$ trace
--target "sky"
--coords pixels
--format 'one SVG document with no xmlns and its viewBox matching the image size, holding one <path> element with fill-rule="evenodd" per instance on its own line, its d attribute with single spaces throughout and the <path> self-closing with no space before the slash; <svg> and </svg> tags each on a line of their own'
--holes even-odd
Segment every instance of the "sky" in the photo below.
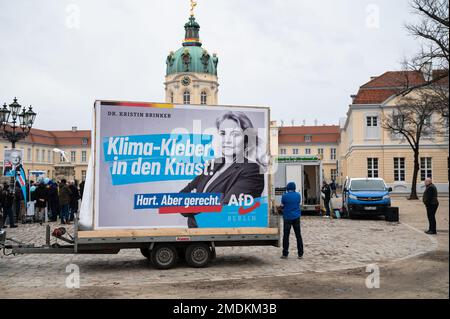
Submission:
<svg viewBox="0 0 450 319">
<path fill-rule="evenodd" d="M 345 117 L 352 95 L 373 76 L 380 75 L 389 70 L 399 70 L 404 57 L 413 55 L 419 49 L 419 42 L 409 35 L 404 25 L 416 19 L 407 0 L 199 0 L 194 15 L 201 26 L 200 35 L 205 49 L 219 55 L 219 104 L 226 105 L 270 106 L 272 120 L 284 121 L 284 125 L 309 125 L 338 124 L 340 118 Z M 83 129 L 91 129 L 93 104 L 96 99 L 133 101 L 164 102 L 164 89 L 165 63 L 168 53 L 179 48 L 184 37 L 184 24 L 189 20 L 189 0 L 14 0 L 0 0 L 0 103 L 11 103 L 15 96 L 23 106 L 31 105 L 38 114 L 34 127 L 49 130 L 69 130 L 74 126 Z"/>
</svg>

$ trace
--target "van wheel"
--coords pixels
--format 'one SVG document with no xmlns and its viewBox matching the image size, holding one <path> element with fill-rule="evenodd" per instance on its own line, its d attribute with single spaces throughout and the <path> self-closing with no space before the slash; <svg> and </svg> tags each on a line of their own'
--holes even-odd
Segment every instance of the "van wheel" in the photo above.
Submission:
<svg viewBox="0 0 450 319">
<path fill-rule="evenodd" d="M 140 250 L 142 255 L 148 259 L 150 259 L 150 252 L 149 248 L 141 248 Z"/>
<path fill-rule="evenodd" d="M 351 219 L 355 219 L 355 217 L 356 217 L 354 212 L 352 210 L 348 210 L 348 218 Z"/>
<path fill-rule="evenodd" d="M 186 260 L 188 264 L 192 267 L 197 268 L 201 268 L 207 266 L 210 260 L 211 260 L 212 254 L 211 250 L 209 246 L 205 244 L 192 244 L 187 247 L 185 257 L 186 255 Z"/>
<path fill-rule="evenodd" d="M 156 268 L 161 269 L 168 269 L 172 268 L 175 264 L 177 260 L 177 252 L 175 248 L 171 245 L 165 244 L 161 244 L 154 247 L 151 251 L 150 255 L 151 261 Z"/>
</svg>

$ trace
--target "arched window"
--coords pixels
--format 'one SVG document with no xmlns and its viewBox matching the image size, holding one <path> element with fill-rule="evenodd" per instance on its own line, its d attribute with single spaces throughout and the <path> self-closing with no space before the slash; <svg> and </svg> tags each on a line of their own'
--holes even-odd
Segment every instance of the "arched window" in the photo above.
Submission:
<svg viewBox="0 0 450 319">
<path fill-rule="evenodd" d="M 201 94 L 201 105 L 207 105 L 207 93 L 204 91 L 202 91 Z"/>
<path fill-rule="evenodd" d="M 183 103 L 186 104 L 191 104 L 191 96 L 189 91 L 187 90 L 186 90 L 183 95 Z"/>
<path fill-rule="evenodd" d="M 174 93 L 172 92 L 171 91 L 169 95 L 170 97 L 170 103 L 174 103 Z"/>
</svg>

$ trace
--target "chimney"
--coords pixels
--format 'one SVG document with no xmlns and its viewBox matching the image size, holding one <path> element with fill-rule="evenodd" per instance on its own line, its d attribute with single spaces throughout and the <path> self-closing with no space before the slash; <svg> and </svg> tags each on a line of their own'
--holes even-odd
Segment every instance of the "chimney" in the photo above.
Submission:
<svg viewBox="0 0 450 319">
<path fill-rule="evenodd" d="M 77 127 L 75 126 L 72 127 L 72 132 L 77 132 Z"/>
<path fill-rule="evenodd" d="M 318 121 L 316 118 L 314 121 L 315 126 L 318 126 Z"/>
<path fill-rule="evenodd" d="M 430 82 L 433 78 L 432 62 L 428 62 L 424 63 L 420 70 L 422 73 L 426 82 Z"/>
</svg>

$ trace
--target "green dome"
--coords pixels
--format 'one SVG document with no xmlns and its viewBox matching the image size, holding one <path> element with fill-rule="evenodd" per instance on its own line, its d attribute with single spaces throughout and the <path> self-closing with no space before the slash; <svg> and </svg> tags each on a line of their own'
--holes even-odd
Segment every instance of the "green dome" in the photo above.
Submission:
<svg viewBox="0 0 450 319">
<path fill-rule="evenodd" d="M 198 46 L 187 46 L 179 49 L 174 53 L 169 54 L 167 61 L 167 68 L 166 75 L 178 73 L 194 72 L 197 73 L 205 73 L 215 75 L 217 75 L 217 69 L 218 59 L 216 55 L 211 56 L 207 51 L 202 48 Z"/>
<path fill-rule="evenodd" d="M 191 16 L 189 20 L 185 25 L 185 39 L 183 42 L 183 47 L 179 49 L 175 52 L 171 52 L 166 59 L 167 70 L 166 68 L 166 75 L 189 72 L 202 73 L 217 75 L 218 57 L 214 54 L 211 56 L 206 50 L 202 48 L 202 44 L 199 37 L 199 33 L 200 25 L 195 21 L 195 17 Z"/>
</svg>

